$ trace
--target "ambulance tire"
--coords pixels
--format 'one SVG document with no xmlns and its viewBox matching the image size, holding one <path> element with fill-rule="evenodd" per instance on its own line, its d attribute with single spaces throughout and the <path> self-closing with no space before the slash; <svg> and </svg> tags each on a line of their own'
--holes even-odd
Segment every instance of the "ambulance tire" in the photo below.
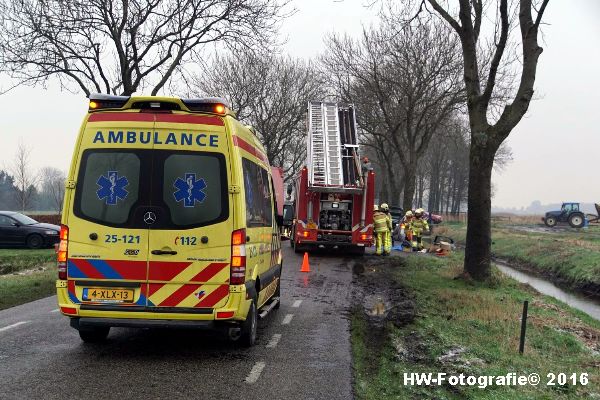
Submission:
<svg viewBox="0 0 600 400">
<path fill-rule="evenodd" d="M 239 343 L 244 347 L 252 347 L 256 342 L 258 319 L 257 300 L 255 296 L 252 300 L 251 305 L 249 309 L 248 314 L 246 319 L 242 325 L 240 338 Z"/>
<path fill-rule="evenodd" d="M 110 327 L 96 327 L 98 328 L 93 328 L 79 329 L 79 333 L 81 340 L 87 343 L 97 343 L 105 341 L 110 331 Z"/>
<path fill-rule="evenodd" d="M 276 290 L 274 294 L 274 297 L 279 297 L 279 301 L 277 303 L 273 308 L 274 309 L 279 309 L 281 304 L 281 278 L 282 264 L 280 267 L 280 271 L 279 278 Z"/>
</svg>

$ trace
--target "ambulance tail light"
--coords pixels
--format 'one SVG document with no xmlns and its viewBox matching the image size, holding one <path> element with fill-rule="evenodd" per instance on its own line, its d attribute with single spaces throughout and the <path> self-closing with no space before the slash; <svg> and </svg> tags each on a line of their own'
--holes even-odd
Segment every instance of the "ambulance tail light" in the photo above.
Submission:
<svg viewBox="0 0 600 400">
<path fill-rule="evenodd" d="M 57 254 L 58 279 L 63 280 L 67 280 L 67 269 L 68 247 L 68 234 L 69 230 L 66 225 L 61 225 L 60 233 L 59 235 L 60 239 Z"/>
<path fill-rule="evenodd" d="M 246 264 L 246 233 L 245 229 L 234 230 L 232 234 L 231 251 L 230 278 L 230 284 L 233 285 L 245 284 Z"/>
</svg>

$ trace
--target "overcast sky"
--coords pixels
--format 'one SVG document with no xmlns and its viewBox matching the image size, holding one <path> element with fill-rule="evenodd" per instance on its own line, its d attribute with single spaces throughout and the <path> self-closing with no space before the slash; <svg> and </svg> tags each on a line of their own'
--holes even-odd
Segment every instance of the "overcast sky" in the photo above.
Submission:
<svg viewBox="0 0 600 400">
<path fill-rule="evenodd" d="M 514 161 L 500 174 L 494 174 L 495 193 L 493 206 L 510 207 L 528 206 L 534 199 L 546 203 L 566 201 L 600 202 L 600 185 L 598 175 L 600 168 L 600 22 L 600 0 L 551 0 L 546 13 L 544 31 L 544 51 L 540 58 L 536 86 L 538 100 L 532 103 L 525 118 L 507 140 L 513 151 Z M 56 84 L 46 88 L 19 88 L 0 96 L 0 169 L 11 160 L 20 139 L 32 148 L 33 166 L 37 168 L 50 165 L 67 171 L 69 165 L 76 136 L 88 103 L 83 96 L 60 91 Z M 332 31 L 359 34 L 363 24 L 370 24 L 376 21 L 376 10 L 363 7 L 364 0 L 300 0 L 296 2 L 297 13 L 285 22 L 281 34 L 287 37 L 286 52 L 298 57 L 314 57 L 323 50 L 323 36 Z M 7 87 L 4 79 L 0 87 Z"/>
</svg>

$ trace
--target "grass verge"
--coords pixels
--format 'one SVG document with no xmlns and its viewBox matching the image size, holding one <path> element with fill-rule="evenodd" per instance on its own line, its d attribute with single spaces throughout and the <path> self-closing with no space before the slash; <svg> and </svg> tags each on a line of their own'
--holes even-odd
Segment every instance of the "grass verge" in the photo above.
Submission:
<svg viewBox="0 0 600 400">
<path fill-rule="evenodd" d="M 36 270 L 30 270 L 25 273 L 16 275 L 14 274 L 0 276 L 0 310 L 8 308 L 52 295 L 56 292 L 55 284 L 56 278 L 56 266 L 51 262 L 41 266 Z"/>
<path fill-rule="evenodd" d="M 38 267 L 43 264 L 55 261 L 56 257 L 55 253 L 53 249 L 40 249 L 36 250 L 26 249 L 0 249 L 0 275 L 7 274 Z"/>
<path fill-rule="evenodd" d="M 600 323 L 546 296 L 541 295 L 496 271 L 491 283 L 486 285 L 454 279 L 462 269 L 462 254 L 456 252 L 451 258 L 439 259 L 427 256 L 411 255 L 404 260 L 385 259 L 377 268 L 365 268 L 365 274 L 387 274 L 406 288 L 414 303 L 416 319 L 404 324 L 387 323 L 387 335 L 379 356 L 373 359 L 368 343 L 372 340 L 371 317 L 365 313 L 363 307 L 357 306 L 351 320 L 352 332 L 351 336 L 355 371 L 355 391 L 359 399 L 419 399 L 423 398 L 454 399 L 565 399 L 600 398 Z M 484 389 L 466 386 L 416 386 L 404 385 L 404 373 L 423 372 L 474 375 L 505 375 L 511 372 L 526 376 L 532 373 L 540 374 L 543 384 L 536 386 L 490 386 Z M 524 300 L 530 301 L 526 343 L 524 356 L 518 353 L 521 308 Z M 578 382 L 551 386 L 545 385 L 549 373 L 577 374 Z M 588 373 L 589 382 L 584 387 L 579 380 L 582 373 Z M 354 277 L 359 286 L 364 277 Z"/>
</svg>

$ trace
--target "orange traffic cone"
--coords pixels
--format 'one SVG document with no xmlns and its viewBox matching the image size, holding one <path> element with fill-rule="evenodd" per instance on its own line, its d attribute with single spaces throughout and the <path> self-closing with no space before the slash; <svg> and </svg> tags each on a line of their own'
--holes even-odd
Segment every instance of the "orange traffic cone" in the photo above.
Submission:
<svg viewBox="0 0 600 400">
<path fill-rule="evenodd" d="M 308 257 L 308 253 L 306 252 L 305 251 L 302 264 L 300 272 L 310 272 L 310 267 Z"/>
</svg>

